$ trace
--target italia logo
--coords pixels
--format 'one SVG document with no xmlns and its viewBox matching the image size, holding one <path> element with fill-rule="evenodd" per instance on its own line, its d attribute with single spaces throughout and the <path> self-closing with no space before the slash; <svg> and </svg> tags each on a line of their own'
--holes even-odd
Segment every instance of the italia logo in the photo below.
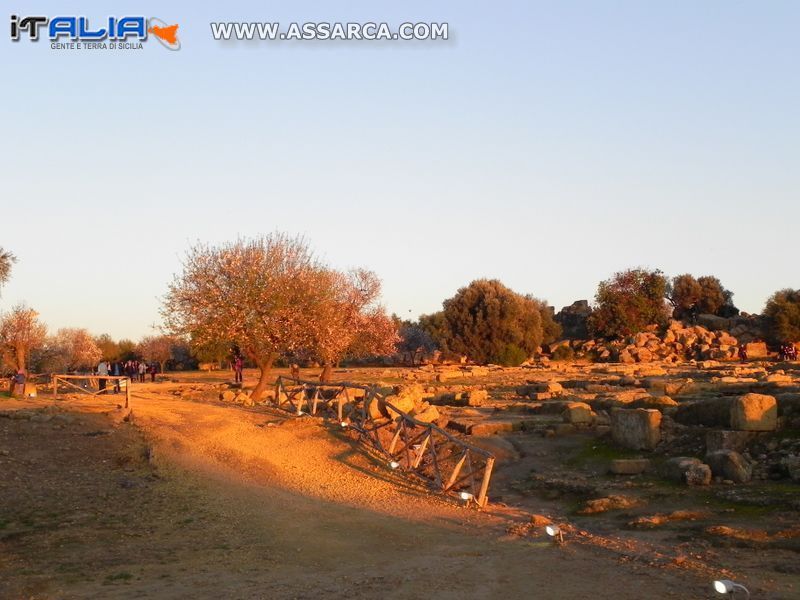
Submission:
<svg viewBox="0 0 800 600">
<path fill-rule="evenodd" d="M 161 45 L 170 50 L 179 50 L 181 46 L 177 33 L 179 24 L 170 24 L 156 17 L 147 18 L 142 16 L 109 17 L 96 25 L 92 24 L 86 16 L 58 16 L 54 17 L 38 16 L 19 17 L 11 14 L 10 31 L 12 41 L 18 41 L 24 38 L 37 42 L 43 33 L 53 45 L 65 41 L 75 44 L 92 43 L 91 47 L 104 47 L 108 44 L 113 48 L 120 44 L 136 44 L 140 47 L 152 35 Z"/>
</svg>

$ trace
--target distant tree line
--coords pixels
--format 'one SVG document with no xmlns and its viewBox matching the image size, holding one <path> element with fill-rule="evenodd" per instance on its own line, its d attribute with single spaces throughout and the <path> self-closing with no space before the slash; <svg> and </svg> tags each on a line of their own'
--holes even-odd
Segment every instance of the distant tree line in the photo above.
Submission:
<svg viewBox="0 0 800 600">
<path fill-rule="evenodd" d="M 176 275 L 163 301 L 163 313 L 168 334 L 148 336 L 136 342 L 126 339 L 115 341 L 109 335 L 92 336 L 86 329 L 66 328 L 50 335 L 34 309 L 21 304 L 0 314 L 0 368 L 5 371 L 30 368 L 42 372 L 90 370 L 102 359 L 113 361 L 143 360 L 158 363 L 163 368 L 195 368 L 199 362 L 222 363 L 237 351 L 262 372 L 253 397 L 257 398 L 267 389 L 271 367 L 282 361 L 314 361 L 323 364 L 327 373 L 342 360 L 398 353 L 413 365 L 435 350 L 465 357 L 474 362 L 518 365 L 530 358 L 540 346 L 558 341 L 563 332 L 546 300 L 513 291 L 497 280 L 481 279 L 471 282 L 442 303 L 442 310 L 411 321 L 388 316 L 380 302 L 381 282 L 374 273 L 363 269 L 341 272 L 319 262 L 303 240 L 279 233 L 217 246 L 199 245 L 188 251 L 181 273 Z M 683 274 L 670 278 L 659 270 L 636 268 L 622 271 L 599 283 L 587 322 L 588 332 L 592 337 L 617 338 L 631 336 L 653 325 L 664 326 L 671 317 L 691 323 L 701 314 L 730 319 L 739 314 L 730 291 L 715 277 Z M 763 312 L 773 341 L 800 341 L 800 290 L 786 288 L 771 295 Z M 0 286 L 7 282 L 17 257 L 0 247 Z"/>
</svg>

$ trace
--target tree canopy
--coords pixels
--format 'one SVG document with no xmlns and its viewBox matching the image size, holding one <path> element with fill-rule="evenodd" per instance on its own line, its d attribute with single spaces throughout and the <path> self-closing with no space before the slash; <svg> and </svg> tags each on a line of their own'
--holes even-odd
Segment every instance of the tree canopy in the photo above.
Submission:
<svg viewBox="0 0 800 600">
<path fill-rule="evenodd" d="M 23 305 L 18 305 L 0 319 L 0 344 L 4 353 L 17 370 L 27 371 L 27 363 L 30 352 L 44 345 L 47 333 L 46 326 L 40 322 L 36 311 Z"/>
<path fill-rule="evenodd" d="M 497 280 L 480 279 L 457 291 L 454 297 L 444 301 L 442 313 L 421 318 L 421 323 L 443 349 L 465 355 L 475 363 L 518 364 L 530 356 L 541 343 L 543 335 L 540 305 L 533 299 L 514 292 Z"/>
<path fill-rule="evenodd" d="M 773 338 L 779 342 L 795 342 L 800 341 L 800 290 L 788 289 L 776 291 L 768 300 L 764 310 L 764 315 L 768 320 Z"/>
<path fill-rule="evenodd" d="M 665 299 L 667 288 L 667 279 L 660 270 L 630 269 L 617 273 L 611 278 L 600 283 L 595 297 L 596 306 L 588 321 L 590 332 L 594 335 L 608 338 L 628 336 L 642 331 L 650 324 L 664 324 L 668 315 Z"/>
<path fill-rule="evenodd" d="M 328 268 L 319 262 L 302 239 L 279 234 L 272 234 L 251 240 L 241 240 L 216 247 L 201 244 L 190 250 L 183 264 L 183 270 L 171 283 L 163 305 L 164 318 L 172 333 L 187 335 L 198 345 L 228 342 L 237 345 L 245 355 L 259 367 L 261 375 L 252 397 L 259 400 L 269 384 L 269 374 L 274 361 L 281 356 L 315 355 L 329 365 L 349 352 L 367 352 L 394 346 L 394 330 L 377 301 L 381 285 L 374 275 L 366 271 L 358 270 L 346 275 Z"/>
<path fill-rule="evenodd" d="M 704 276 L 696 278 L 690 274 L 683 274 L 673 278 L 668 285 L 666 295 L 670 302 L 674 306 L 673 316 L 678 319 L 687 319 L 700 314 L 710 314 L 728 317 L 739 313 L 733 303 L 733 293 L 723 287 L 719 279 L 713 276 Z"/>
</svg>

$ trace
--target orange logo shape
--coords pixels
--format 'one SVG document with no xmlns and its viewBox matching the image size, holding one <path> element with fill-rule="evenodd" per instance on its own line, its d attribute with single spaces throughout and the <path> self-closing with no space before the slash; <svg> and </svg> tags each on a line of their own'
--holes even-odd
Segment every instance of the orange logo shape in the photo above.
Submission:
<svg viewBox="0 0 800 600">
<path fill-rule="evenodd" d="M 171 50 L 176 50 L 180 49 L 180 41 L 177 36 L 178 24 L 168 25 L 162 20 L 154 17 L 150 19 L 151 24 L 148 29 L 148 33 L 152 34 L 162 45 Z"/>
</svg>

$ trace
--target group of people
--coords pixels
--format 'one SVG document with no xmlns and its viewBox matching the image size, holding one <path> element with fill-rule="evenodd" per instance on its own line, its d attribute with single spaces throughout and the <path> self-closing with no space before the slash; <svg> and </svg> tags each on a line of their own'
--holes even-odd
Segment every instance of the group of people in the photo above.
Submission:
<svg viewBox="0 0 800 600">
<path fill-rule="evenodd" d="M 117 361 L 113 362 L 104 360 L 99 363 L 96 370 L 96 374 L 99 378 L 99 389 L 103 391 L 106 387 L 106 381 L 103 376 L 127 377 L 132 381 L 144 382 L 148 373 L 151 377 L 151 382 L 155 382 L 155 378 L 158 371 L 157 365 L 154 363 L 149 364 L 144 361 L 129 360 L 127 361 Z M 115 380 L 115 391 L 119 392 L 120 388 L 119 384 L 119 380 Z"/>
<path fill-rule="evenodd" d="M 797 361 L 797 350 L 796 346 L 792 343 L 785 343 L 781 345 L 779 351 L 779 360 L 784 361 Z"/>
</svg>

